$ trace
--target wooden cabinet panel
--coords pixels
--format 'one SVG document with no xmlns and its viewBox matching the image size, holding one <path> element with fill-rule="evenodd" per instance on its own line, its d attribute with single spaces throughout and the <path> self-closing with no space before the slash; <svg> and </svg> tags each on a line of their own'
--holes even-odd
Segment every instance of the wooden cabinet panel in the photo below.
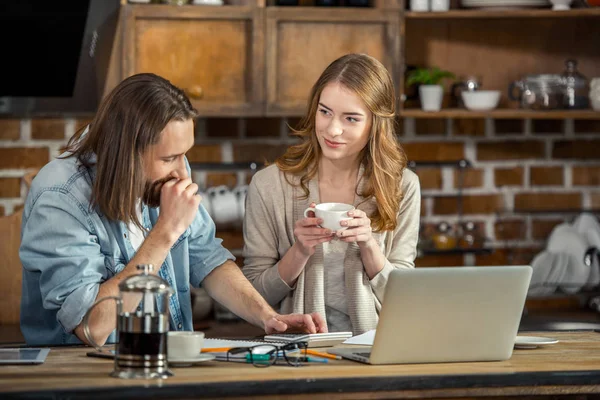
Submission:
<svg viewBox="0 0 600 400">
<path fill-rule="evenodd" d="M 264 12 L 259 8 L 241 7 L 204 8 L 200 7 L 138 6 L 126 6 L 127 10 L 124 50 L 124 76 L 142 72 L 153 72 L 166 78 L 176 85 L 186 90 L 201 115 L 250 116 L 264 114 Z"/>
<path fill-rule="evenodd" d="M 308 96 L 312 86 L 322 72 L 333 60 L 347 53 L 366 53 L 378 59 L 388 68 L 394 79 L 397 89 L 400 75 L 400 49 L 399 14 L 375 9 L 366 10 L 338 9 L 334 11 L 319 9 L 304 9 L 301 13 L 293 10 L 269 7 L 266 11 L 267 27 L 266 33 L 267 41 L 267 115 L 300 115 L 304 113 Z"/>
</svg>

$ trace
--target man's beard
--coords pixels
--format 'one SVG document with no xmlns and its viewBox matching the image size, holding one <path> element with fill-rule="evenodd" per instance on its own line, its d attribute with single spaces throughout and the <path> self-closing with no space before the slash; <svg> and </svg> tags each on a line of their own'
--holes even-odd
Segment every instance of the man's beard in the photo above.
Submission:
<svg viewBox="0 0 600 400">
<path fill-rule="evenodd" d="M 146 182 L 142 199 L 143 203 L 152 208 L 156 208 L 160 206 L 161 190 L 164 184 L 169 181 L 176 178 L 169 176 L 159 179 L 153 182 Z"/>
</svg>

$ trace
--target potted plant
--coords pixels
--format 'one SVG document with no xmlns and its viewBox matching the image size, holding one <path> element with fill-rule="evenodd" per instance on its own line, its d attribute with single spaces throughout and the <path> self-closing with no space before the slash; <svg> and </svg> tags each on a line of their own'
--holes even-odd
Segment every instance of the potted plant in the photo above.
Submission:
<svg viewBox="0 0 600 400">
<path fill-rule="evenodd" d="M 439 69 L 438 67 L 434 67 L 430 68 L 417 68 L 409 73 L 406 85 L 419 84 L 419 95 L 421 102 L 421 108 L 425 111 L 438 111 L 441 109 L 443 94 L 443 86 L 440 84 L 443 79 L 454 79 L 455 75 L 448 71 Z"/>
</svg>

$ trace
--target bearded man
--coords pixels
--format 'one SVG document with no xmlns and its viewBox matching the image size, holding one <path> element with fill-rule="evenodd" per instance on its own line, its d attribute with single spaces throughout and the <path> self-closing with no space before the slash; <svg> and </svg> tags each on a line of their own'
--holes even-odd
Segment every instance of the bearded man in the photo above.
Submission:
<svg viewBox="0 0 600 400">
<path fill-rule="evenodd" d="M 281 332 L 291 329 L 313 333 L 327 331 L 325 321 L 317 314 L 298 314 L 280 315 L 273 310 L 247 280 L 234 262 L 234 257 L 215 236 L 215 224 L 202 206 L 197 186 L 190 178 L 190 169 L 185 154 L 194 144 L 194 123 L 197 113 L 183 91 L 158 75 L 145 73 L 132 76 L 122 81 L 102 102 L 88 127 L 77 132 L 70 140 L 63 154 L 42 168 L 32 183 L 25 205 L 22 223 L 20 254 L 23 270 L 21 329 L 28 345 L 51 345 L 87 342 L 83 329 L 82 318 L 99 298 L 119 295 L 118 283 L 138 272 L 137 265 L 149 264 L 155 266 L 154 273 L 166 280 L 175 291 L 169 302 L 170 330 L 193 330 L 190 288 L 202 285 L 213 298 L 247 321 L 263 328 L 266 333 Z M 110 302 L 101 302 L 90 314 L 89 322 L 91 337 L 98 344 L 115 341 L 116 307 Z M 128 311 L 135 312 L 139 304 L 124 304 Z"/>
</svg>

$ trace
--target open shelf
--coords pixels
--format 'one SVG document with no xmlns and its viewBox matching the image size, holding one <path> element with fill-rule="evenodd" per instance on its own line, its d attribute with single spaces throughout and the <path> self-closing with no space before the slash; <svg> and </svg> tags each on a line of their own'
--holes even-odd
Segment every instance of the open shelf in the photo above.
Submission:
<svg viewBox="0 0 600 400">
<path fill-rule="evenodd" d="M 487 111 L 471 111 L 466 109 L 452 108 L 443 109 L 436 112 L 430 112 L 419 109 L 404 109 L 400 111 L 400 117 L 425 118 L 483 118 L 506 119 L 571 119 L 600 120 L 600 111 L 588 110 L 556 110 L 542 111 L 513 109 L 498 109 Z"/>
<path fill-rule="evenodd" d="M 415 12 L 409 11 L 404 14 L 407 19 L 463 19 L 478 18 L 482 19 L 499 18 L 569 18 L 592 17 L 600 17 L 600 8 L 581 8 L 562 11 L 556 11 L 549 9 L 526 9 L 504 10 L 482 10 L 476 9 L 472 10 L 464 9 L 451 10 L 446 12 Z"/>
</svg>

